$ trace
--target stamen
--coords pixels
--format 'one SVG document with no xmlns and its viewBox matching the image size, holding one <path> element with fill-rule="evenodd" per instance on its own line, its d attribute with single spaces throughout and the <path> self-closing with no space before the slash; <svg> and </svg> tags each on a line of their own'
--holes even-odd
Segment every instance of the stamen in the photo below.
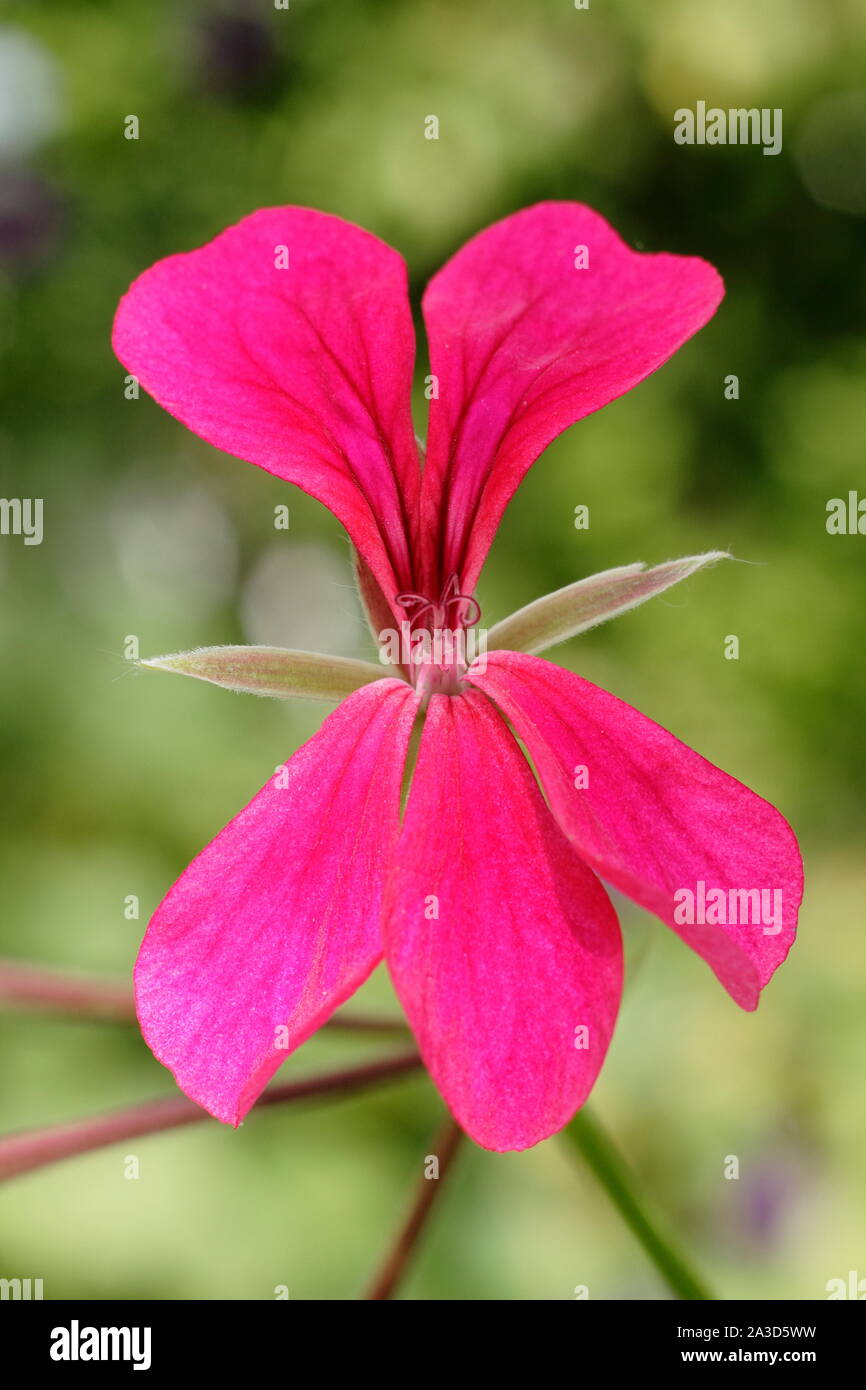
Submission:
<svg viewBox="0 0 866 1390">
<path fill-rule="evenodd" d="M 462 678 L 467 668 L 464 632 L 478 623 L 481 617 L 481 610 L 476 598 L 460 592 L 457 573 L 450 575 L 437 601 L 415 591 L 405 591 L 397 595 L 395 602 L 407 612 L 410 638 L 419 633 L 422 638 L 413 649 L 408 664 L 413 685 L 426 698 L 435 693 L 458 694 L 464 687 Z"/>
<path fill-rule="evenodd" d="M 433 628 L 453 630 L 474 627 L 480 620 L 482 613 L 476 598 L 460 593 L 458 577 L 454 572 L 446 582 L 438 601 L 413 591 L 406 591 L 396 596 L 396 603 L 405 609 L 411 618 L 413 627 L 422 625 L 420 620 L 429 613 L 434 621 L 425 624 Z M 452 607 L 455 611 L 449 623 L 449 611 Z"/>
</svg>

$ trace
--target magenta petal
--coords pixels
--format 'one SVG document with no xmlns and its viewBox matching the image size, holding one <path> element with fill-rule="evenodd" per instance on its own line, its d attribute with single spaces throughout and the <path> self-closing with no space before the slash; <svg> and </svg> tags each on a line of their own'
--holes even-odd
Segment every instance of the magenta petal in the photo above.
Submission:
<svg viewBox="0 0 866 1390">
<path fill-rule="evenodd" d="M 163 259 L 139 277 L 122 300 L 115 321 L 113 343 L 118 357 L 160 404 L 207 441 L 302 488 L 334 511 L 389 598 L 411 582 L 406 518 L 413 516 L 421 477 L 410 412 L 414 340 L 403 258 L 377 238 L 336 217 L 295 206 L 257 211 L 200 249 Z"/>
<path fill-rule="evenodd" d="M 802 864 L 793 830 L 774 807 L 627 704 L 576 675 L 536 657 L 507 652 L 489 653 L 486 674 L 470 669 L 469 680 L 492 697 L 510 720 L 533 760 L 553 811 L 584 860 L 607 881 L 668 923 L 709 964 L 736 1002 L 748 1010 L 756 1007 L 761 989 L 787 954 L 794 939 L 803 883 Z M 710 890 L 722 890 L 725 907 L 709 899 Z M 740 897 L 756 890 L 766 898 Z"/>
<path fill-rule="evenodd" d="M 724 293 L 718 272 L 700 258 L 634 252 L 598 213 L 578 203 L 542 203 L 506 218 L 475 237 L 433 278 L 423 298 L 433 373 L 438 382 L 438 399 L 432 400 L 422 498 L 423 532 L 429 539 L 425 578 L 429 588 L 441 577 L 460 574 L 464 591 L 471 593 L 504 509 L 529 467 L 562 430 L 623 394 L 660 366 L 712 316 Z M 434 527 L 444 510 L 439 554 L 433 545 Z M 585 247 L 589 266 L 576 269 L 581 247 Z"/>
<path fill-rule="evenodd" d="M 186 870 L 157 909 L 144 938 L 135 972 L 137 1007 L 145 1039 L 158 1059 L 172 1070 L 181 1089 L 219 1119 L 238 1124 L 279 1066 L 364 980 L 382 957 L 381 895 L 398 830 L 400 788 L 408 741 L 418 702 L 409 685 L 385 679 L 353 693 Z"/>
<path fill-rule="evenodd" d="M 394 982 L 430 1072 L 460 1124 L 480 1145 L 497 1151 L 527 1148 L 562 1128 L 587 1097 L 604 1058 L 615 1022 L 621 990 L 622 965 L 619 927 L 609 899 L 595 876 L 579 861 L 545 805 L 525 758 L 493 705 L 471 691 L 462 697 L 432 696 L 385 908 L 385 949 Z"/>
</svg>

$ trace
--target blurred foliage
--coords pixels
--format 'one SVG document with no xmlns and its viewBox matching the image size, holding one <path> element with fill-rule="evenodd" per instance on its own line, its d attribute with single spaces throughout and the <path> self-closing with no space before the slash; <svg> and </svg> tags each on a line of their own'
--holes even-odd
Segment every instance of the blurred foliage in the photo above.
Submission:
<svg viewBox="0 0 866 1390">
<path fill-rule="evenodd" d="M 45 499 L 45 543 L 0 537 L 0 743 L 3 777 L 3 953 L 101 973 L 128 974 L 145 920 L 181 868 L 320 721 L 325 707 L 285 707 L 130 668 L 123 639 L 136 634 L 143 654 L 252 638 L 284 642 L 313 625 L 323 649 L 366 652 L 342 532 L 322 507 L 197 441 L 147 399 L 129 402 L 108 341 L 114 307 L 131 278 L 160 256 L 199 244 L 255 207 L 294 201 L 342 214 L 398 245 L 410 264 L 414 302 L 434 268 L 482 225 L 539 198 L 578 199 L 596 205 L 635 246 L 704 255 L 722 270 L 729 292 L 715 320 L 660 373 L 553 444 L 512 505 L 480 585 L 486 621 L 594 569 L 729 546 L 738 559 L 560 650 L 557 658 L 632 702 L 783 809 L 803 841 L 808 883 L 801 938 L 755 1016 L 738 1012 L 702 964 L 659 924 L 619 901 L 633 962 L 617 1033 L 593 1102 L 710 1281 L 728 1298 L 823 1298 L 827 1279 L 866 1269 L 862 732 L 865 707 L 862 614 L 866 593 L 863 537 L 827 535 L 826 500 L 865 486 L 863 82 L 866 11 L 856 0 L 681 0 L 506 3 L 492 0 L 293 0 L 288 11 L 264 3 L 10 2 L 0 28 L 0 316 L 0 491 Z M 0 1195 L 4 1275 L 44 1277 L 47 1297 L 269 1298 L 278 1283 L 298 1298 L 353 1298 L 399 1220 L 442 1107 L 424 1078 L 359 1099 L 254 1115 L 237 1134 L 215 1125 L 138 1142 L 142 1178 L 125 1182 L 121 1149 L 109 1149 L 18 1181 Z M 521 1156 L 466 1151 L 404 1292 L 425 1299 L 566 1299 L 584 1282 L 593 1298 L 664 1297 L 656 1278 L 588 1177 L 554 1139 Z M 0 1017 L 2 1127 L 45 1124 L 173 1090 L 133 1029 L 14 1015 Z M 783 107 L 784 151 L 674 145 L 672 111 L 695 102 Z M 333 1035 L 315 1039 L 283 1069 L 285 1077 L 372 1049 Z M 362 997 L 391 1007 L 388 981 L 376 976 Z M 289 500 L 291 531 L 274 531 L 273 506 Z M 591 529 L 574 531 L 576 504 L 590 505 Z M 723 1180 L 727 1154 L 740 1156 L 740 1181 Z M 124 919 L 124 898 L 139 895 L 141 921 Z M 440 116 L 439 142 L 422 138 L 429 113 Z M 729 633 L 740 636 L 740 660 L 722 659 Z M 723 398 L 727 374 L 740 376 L 740 400 Z M 122 137 L 126 115 L 139 116 L 140 140 Z"/>
</svg>

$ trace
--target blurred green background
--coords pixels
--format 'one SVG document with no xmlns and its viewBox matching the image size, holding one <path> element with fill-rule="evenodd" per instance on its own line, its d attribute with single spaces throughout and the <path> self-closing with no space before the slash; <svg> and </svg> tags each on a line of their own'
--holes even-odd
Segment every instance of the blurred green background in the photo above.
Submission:
<svg viewBox="0 0 866 1390">
<path fill-rule="evenodd" d="M 728 295 L 714 321 L 659 373 L 555 443 L 519 492 L 493 550 L 479 591 L 487 625 L 530 599 L 594 570 L 728 546 L 743 563 L 724 565 L 559 650 L 558 659 L 637 706 L 780 807 L 802 839 L 808 878 L 800 940 L 754 1016 L 741 1013 L 671 931 L 619 900 L 631 960 L 620 1022 L 593 1101 L 665 1218 L 722 1297 L 824 1299 L 827 1280 L 866 1270 L 863 774 L 865 538 L 826 533 L 826 501 L 865 486 L 866 9 L 856 0 L 653 0 L 534 1 L 294 0 L 286 12 L 266 3 L 7 3 L 0 19 L 0 445 L 3 495 L 45 498 L 44 544 L 0 536 L 3 955 L 127 978 L 148 916 L 181 869 L 319 723 L 328 707 L 260 701 L 131 667 L 123 640 L 137 635 L 143 656 L 209 643 L 257 641 L 367 654 L 343 533 L 322 507 L 195 439 L 145 397 L 129 402 L 108 340 L 115 303 L 132 278 L 158 257 L 199 244 L 256 207 L 292 201 L 338 213 L 379 233 L 407 256 L 415 302 L 433 270 L 480 226 L 543 197 L 589 201 L 636 247 L 704 255 L 725 275 Z M 294 1298 L 355 1298 L 396 1228 L 442 1112 L 433 1087 L 421 1076 L 357 1099 L 261 1112 L 236 1133 L 213 1124 L 104 1150 L 19 1179 L 0 1194 L 0 1276 L 44 1277 L 46 1298 L 268 1299 L 284 1283 Z M 569 1299 L 585 1283 L 592 1299 L 665 1298 L 660 1281 L 572 1153 L 555 1138 L 520 1156 L 465 1150 L 402 1294 L 413 1299 Z M 174 1091 L 132 1027 L 1 1013 L 0 1125 L 6 1130 L 52 1123 Z M 673 110 L 697 102 L 784 109 L 784 150 L 772 158 L 756 147 L 682 147 L 673 142 Z M 380 1052 L 384 1044 L 327 1034 L 287 1062 L 280 1079 Z M 381 971 L 361 1002 L 397 1009 Z M 277 503 L 290 503 L 291 530 L 274 531 Z M 426 115 L 440 116 L 439 142 L 423 139 Z M 590 530 L 572 526 L 577 503 L 590 506 Z M 125 1154 L 139 1155 L 141 1178 L 124 1179 Z M 724 1180 L 725 1156 L 739 1156 L 740 1180 Z M 722 656 L 728 634 L 740 637 L 739 661 Z M 140 897 L 140 921 L 123 916 L 128 894 Z M 122 135 L 128 114 L 140 118 L 138 142 Z M 740 377 L 739 400 L 723 397 L 729 373 Z"/>
</svg>

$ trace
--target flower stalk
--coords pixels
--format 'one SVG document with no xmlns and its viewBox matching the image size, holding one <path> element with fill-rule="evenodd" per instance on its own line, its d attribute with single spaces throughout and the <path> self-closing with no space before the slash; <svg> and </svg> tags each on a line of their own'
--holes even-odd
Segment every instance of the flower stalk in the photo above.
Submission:
<svg viewBox="0 0 866 1390">
<path fill-rule="evenodd" d="M 398 1284 L 405 1273 L 430 1216 L 443 1182 L 451 1168 L 463 1138 L 463 1130 L 449 1115 L 433 1142 L 431 1152 L 438 1160 L 438 1178 L 432 1178 L 425 1175 L 421 1178 L 415 1198 L 394 1243 L 383 1261 L 364 1296 L 366 1300 L 388 1300 L 392 1298 Z"/>
<path fill-rule="evenodd" d="M 134 1105 L 80 1121 L 10 1134 L 0 1138 L 0 1181 L 8 1180 L 52 1163 L 116 1143 L 212 1119 L 208 1113 L 185 1097 L 173 1096 Z M 320 1074 L 270 1088 L 261 1095 L 256 1108 L 304 1100 L 333 1093 L 356 1092 L 383 1081 L 396 1078 L 421 1066 L 420 1057 L 413 1049 L 350 1068 Z"/>
<path fill-rule="evenodd" d="M 45 969 L 39 966 L 9 960 L 0 962 L 0 1008 L 29 1009 L 44 1013 L 123 1022 L 136 1022 L 134 993 L 123 982 L 83 976 Z M 350 1010 L 335 1013 L 323 1026 L 341 1030 L 405 1035 L 408 1031 L 405 1020 L 357 1012 Z"/>
</svg>

